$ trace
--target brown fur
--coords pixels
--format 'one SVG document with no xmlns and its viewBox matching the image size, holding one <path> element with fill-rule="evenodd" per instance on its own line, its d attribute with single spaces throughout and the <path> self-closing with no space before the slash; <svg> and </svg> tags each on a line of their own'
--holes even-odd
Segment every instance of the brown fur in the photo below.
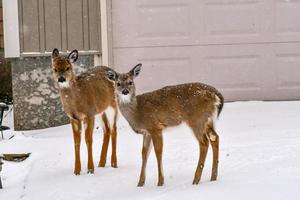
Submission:
<svg viewBox="0 0 300 200">
<path fill-rule="evenodd" d="M 108 68 L 103 66 L 99 66 L 91 69 L 84 73 L 78 76 L 76 76 L 73 70 L 72 60 L 70 57 L 71 53 L 68 58 L 58 54 L 58 50 L 54 50 L 52 56 L 52 67 L 54 79 L 56 81 L 62 76 L 68 83 L 67 87 L 62 87 L 59 82 L 59 88 L 60 98 L 65 112 L 70 119 L 72 125 L 75 149 L 75 165 L 74 174 L 79 175 L 81 170 L 80 157 L 80 149 L 82 122 L 83 122 L 85 129 L 85 139 L 88 151 L 88 172 L 93 173 L 94 169 L 92 149 L 94 121 L 95 115 L 103 113 L 102 118 L 104 126 L 103 128 L 104 132 L 103 142 L 99 165 L 98 166 L 105 167 L 107 150 L 109 143 L 110 135 L 112 138 L 112 148 L 111 167 L 117 167 L 116 146 L 116 141 L 117 129 L 116 125 L 117 111 L 117 107 L 114 94 L 114 87 L 112 83 L 105 78 L 105 73 Z M 109 106 L 113 108 L 115 112 L 113 126 L 110 128 L 106 114 L 104 112 Z"/>
<path fill-rule="evenodd" d="M 116 86 L 115 86 L 118 99 L 118 103 L 120 110 L 135 132 L 144 134 L 144 139 L 142 153 L 143 162 L 138 186 L 143 186 L 145 182 L 145 170 L 151 141 L 153 142 L 158 164 L 158 186 L 164 185 L 164 178 L 162 168 L 162 162 L 163 140 L 162 132 L 165 128 L 175 126 L 184 122 L 192 129 L 195 136 L 199 143 L 200 149 L 200 155 L 194 178 L 193 184 L 198 184 L 200 180 L 208 148 L 210 141 L 213 151 L 213 166 L 211 180 L 216 180 L 217 176 L 218 166 L 219 137 L 214 128 L 214 120 L 221 111 L 223 104 L 223 97 L 216 89 L 211 86 L 200 83 L 191 83 L 165 87 L 155 91 L 135 96 L 135 88 L 133 80 L 139 73 L 141 65 L 138 65 L 126 74 L 119 74 L 111 70 L 107 73 L 109 78 L 115 80 Z M 122 101 L 124 89 L 128 91 L 130 96 L 130 101 L 126 102 Z M 110 75 L 114 72 L 114 76 Z"/>
</svg>

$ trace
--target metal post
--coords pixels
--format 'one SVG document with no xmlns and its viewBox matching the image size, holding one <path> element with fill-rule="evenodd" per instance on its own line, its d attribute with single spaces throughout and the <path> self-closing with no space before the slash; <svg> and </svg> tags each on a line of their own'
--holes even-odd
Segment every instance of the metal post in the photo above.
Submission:
<svg viewBox="0 0 300 200">
<path fill-rule="evenodd" d="M 2 183 L 1 177 L 2 165 L 3 164 L 2 160 L 2 156 L 0 154 L 0 189 L 2 189 L 3 188 Z"/>
<path fill-rule="evenodd" d="M 0 127 L 1 131 L 2 139 L 4 139 L 3 135 L 2 124 L 4 110 L 5 109 L 1 107 L 0 110 Z M 1 184 L 1 180 L 0 178 L 0 182 Z M 0 161 L 1 162 L 1 159 Z M 1 164 L 0 165 L 1 167 Z"/>
</svg>

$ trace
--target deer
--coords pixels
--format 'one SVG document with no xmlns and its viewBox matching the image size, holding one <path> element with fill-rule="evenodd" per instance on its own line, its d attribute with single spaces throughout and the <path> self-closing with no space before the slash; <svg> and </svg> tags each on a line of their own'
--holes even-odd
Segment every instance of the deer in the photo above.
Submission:
<svg viewBox="0 0 300 200">
<path fill-rule="evenodd" d="M 116 144 L 117 144 L 117 127 L 116 122 L 118 114 L 116 99 L 114 93 L 114 84 L 106 78 L 106 72 L 109 67 L 103 66 L 96 66 L 77 76 L 75 74 L 74 69 L 75 63 L 78 58 L 78 50 L 71 51 L 68 56 L 66 56 L 59 54 L 59 50 L 55 48 L 52 53 L 52 64 L 51 66 L 54 80 L 57 84 L 63 109 L 67 116 L 69 117 L 73 133 L 74 146 L 75 150 L 75 161 L 74 174 L 79 176 L 81 171 L 80 150 L 82 123 L 85 131 L 85 140 L 87 148 L 88 157 L 87 170 L 88 173 L 94 173 L 93 150 L 92 151 L 94 123 L 96 115 L 100 115 L 102 122 L 102 126 L 104 134 L 102 148 L 98 167 L 105 167 L 110 137 L 112 146 L 111 165 L 113 168 L 117 168 Z"/>
<path fill-rule="evenodd" d="M 142 164 L 139 178 L 138 187 L 144 186 L 146 177 L 145 173 L 147 161 L 153 142 L 154 150 L 156 155 L 158 170 L 158 181 L 157 186 L 164 186 L 164 179 L 162 162 L 163 144 L 163 137 L 162 132 L 165 128 L 179 125 L 184 122 L 189 126 L 198 142 L 200 151 L 197 167 L 194 175 L 193 184 L 198 184 L 201 178 L 208 149 L 209 143 L 211 144 L 213 152 L 213 163 L 212 168 L 211 181 L 217 180 L 218 170 L 219 144 L 219 137 L 216 131 L 215 126 L 216 121 L 222 110 L 224 102 L 224 99 L 221 93 L 213 87 L 202 83 L 188 83 L 164 87 L 154 91 L 137 95 L 134 80 L 140 73 L 142 64 L 137 64 L 127 73 L 119 73 L 109 68 L 106 74 L 108 79 L 115 83 L 115 92 L 119 109 L 122 114 L 133 130 L 135 132 L 143 135 L 142 157 Z"/>
</svg>

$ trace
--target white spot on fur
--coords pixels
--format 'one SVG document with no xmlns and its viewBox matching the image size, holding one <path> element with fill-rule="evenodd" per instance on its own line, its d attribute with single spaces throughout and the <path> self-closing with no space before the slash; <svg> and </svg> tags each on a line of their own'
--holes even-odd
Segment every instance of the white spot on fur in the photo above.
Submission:
<svg viewBox="0 0 300 200">
<path fill-rule="evenodd" d="M 217 114 L 218 116 L 217 112 L 218 114 L 218 109 L 217 106 L 214 110 L 214 112 L 213 112 L 211 117 L 208 119 L 211 124 L 212 122 L 213 127 L 215 127 L 215 124 L 217 120 Z"/>
<path fill-rule="evenodd" d="M 124 104 L 130 103 L 131 99 L 131 94 L 126 95 L 120 94 L 118 96 L 119 101 Z"/>
<path fill-rule="evenodd" d="M 116 113 L 116 112 L 113 108 L 109 106 L 104 112 L 105 112 L 108 120 L 109 125 L 111 129 L 113 128 L 114 120 Z"/>
<path fill-rule="evenodd" d="M 69 88 L 70 86 L 70 85 L 69 81 L 66 81 L 62 82 L 58 82 L 59 87 L 62 88 Z"/>
<path fill-rule="evenodd" d="M 220 98 L 216 95 L 215 94 L 216 99 L 214 112 L 213 113 L 210 119 L 209 119 L 212 123 L 215 128 L 215 124 L 217 120 L 218 114 L 218 109 L 220 108 L 218 108 L 221 103 Z"/>
<path fill-rule="evenodd" d="M 79 127 L 77 123 L 72 124 L 74 125 L 74 129 L 77 130 L 79 130 Z"/>
<path fill-rule="evenodd" d="M 114 120 L 115 116 L 117 111 L 116 111 L 111 107 L 110 106 L 102 113 L 101 114 L 101 115 L 105 113 L 108 120 L 109 126 L 111 130 L 113 128 Z M 105 125 L 102 119 L 102 116 L 101 118 L 101 125 L 103 129 L 104 131 L 105 129 Z"/>
<path fill-rule="evenodd" d="M 84 121 L 83 123 L 84 127 L 84 131 L 86 132 L 87 130 L 87 126 L 88 128 L 87 124 L 88 123 Z"/>
<path fill-rule="evenodd" d="M 221 103 L 221 102 L 220 98 L 216 95 L 215 94 L 216 100 L 215 105 L 218 107 Z"/>
<path fill-rule="evenodd" d="M 211 141 L 215 141 L 216 139 L 216 135 L 214 135 L 211 133 L 209 133 L 209 138 Z"/>
</svg>

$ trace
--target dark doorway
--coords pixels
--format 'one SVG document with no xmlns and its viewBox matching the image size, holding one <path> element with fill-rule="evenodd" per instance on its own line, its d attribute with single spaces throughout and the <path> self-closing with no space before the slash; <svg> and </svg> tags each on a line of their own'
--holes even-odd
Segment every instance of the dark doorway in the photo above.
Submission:
<svg viewBox="0 0 300 200">
<path fill-rule="evenodd" d="M 3 102 L 8 104 L 12 104 L 12 81 L 11 70 L 11 66 L 7 59 L 4 58 L 4 47 L 3 20 L 3 15 L 2 0 L 0 0 L 0 102 Z"/>
</svg>

